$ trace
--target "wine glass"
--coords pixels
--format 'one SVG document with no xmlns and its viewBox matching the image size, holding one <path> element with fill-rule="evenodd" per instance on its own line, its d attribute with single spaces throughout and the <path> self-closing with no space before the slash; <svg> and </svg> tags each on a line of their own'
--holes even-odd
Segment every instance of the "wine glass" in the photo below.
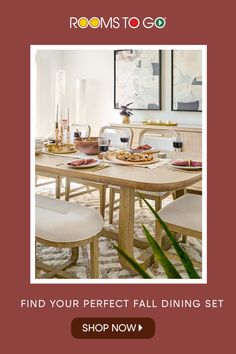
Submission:
<svg viewBox="0 0 236 354">
<path fill-rule="evenodd" d="M 101 137 L 99 138 L 98 139 L 98 149 L 100 153 L 102 153 L 103 158 L 102 165 L 105 165 L 105 154 L 108 150 L 109 146 L 109 139 L 105 137 Z"/>
<path fill-rule="evenodd" d="M 177 158 L 178 153 L 177 155 L 177 153 L 182 151 L 183 142 L 181 141 L 179 137 L 178 137 L 174 139 L 173 140 L 173 144 L 175 155 L 174 153 L 175 157 L 175 161 Z"/>
<path fill-rule="evenodd" d="M 129 134 L 127 133 L 122 133 L 121 138 L 120 136 L 120 140 L 123 144 L 123 149 L 124 151 L 126 147 L 126 143 L 128 148 L 128 144 L 127 144 L 129 140 Z"/>
</svg>

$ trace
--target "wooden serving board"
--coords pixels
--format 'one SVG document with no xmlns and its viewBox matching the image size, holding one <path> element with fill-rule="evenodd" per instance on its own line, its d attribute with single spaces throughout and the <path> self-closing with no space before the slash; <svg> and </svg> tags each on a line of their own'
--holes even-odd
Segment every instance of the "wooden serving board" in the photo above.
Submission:
<svg viewBox="0 0 236 354">
<path fill-rule="evenodd" d="M 124 161 L 116 158 L 116 153 L 117 155 L 118 151 L 114 152 L 108 152 L 106 155 L 106 159 L 115 163 L 122 165 L 130 166 L 135 165 L 147 165 L 155 163 L 159 161 L 159 159 L 157 157 L 153 156 L 153 159 L 150 161 L 134 162 L 128 161 Z"/>
</svg>

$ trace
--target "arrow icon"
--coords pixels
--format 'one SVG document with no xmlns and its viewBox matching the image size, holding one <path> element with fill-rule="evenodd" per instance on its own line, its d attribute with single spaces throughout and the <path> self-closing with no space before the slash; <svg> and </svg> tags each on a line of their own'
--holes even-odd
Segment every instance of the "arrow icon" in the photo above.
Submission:
<svg viewBox="0 0 236 354">
<path fill-rule="evenodd" d="M 140 332 L 143 328 L 139 323 L 138 326 L 138 331 Z"/>
<path fill-rule="evenodd" d="M 166 20 L 162 17 L 158 17 L 155 22 L 155 24 L 157 28 L 161 28 L 165 27 L 166 23 Z"/>
</svg>

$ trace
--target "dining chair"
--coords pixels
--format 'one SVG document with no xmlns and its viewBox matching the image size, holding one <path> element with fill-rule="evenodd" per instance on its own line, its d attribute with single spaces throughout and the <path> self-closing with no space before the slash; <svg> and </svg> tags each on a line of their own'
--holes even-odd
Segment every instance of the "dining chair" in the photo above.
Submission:
<svg viewBox="0 0 236 354">
<path fill-rule="evenodd" d="M 49 247 L 66 248 L 71 248 L 71 255 L 70 259 L 60 265 L 52 266 L 44 263 L 36 259 L 35 265 L 36 271 L 36 278 L 45 279 L 56 277 L 61 278 L 77 278 L 74 276 L 64 271 L 71 266 L 76 264 L 79 256 L 79 247 L 85 245 L 90 245 L 90 274 L 91 278 L 99 278 L 98 259 L 98 238 L 103 228 L 103 218 L 98 212 L 93 209 L 76 204 L 39 195 L 35 195 L 35 228 L 36 242 Z M 43 270 L 45 273 L 39 275 L 39 271 Z"/>
<path fill-rule="evenodd" d="M 186 237 L 190 236 L 198 239 L 202 239 L 202 196 L 195 194 L 189 194 L 187 193 L 182 196 L 174 200 L 161 209 L 158 214 L 165 223 L 169 229 L 177 235 L 183 235 Z M 156 241 L 163 247 L 163 238 L 166 238 L 168 236 L 163 235 L 163 231 L 158 221 L 158 231 L 156 234 Z M 178 258 L 177 256 L 172 254 L 173 253 L 168 252 L 168 255 L 173 258 Z M 193 261 L 197 265 L 201 265 L 198 261 Z"/>
<path fill-rule="evenodd" d="M 48 174 L 42 174 L 41 172 L 40 177 L 46 178 L 47 179 L 43 182 L 38 183 L 38 174 L 35 178 L 35 187 L 40 187 L 51 184 L 55 183 L 55 195 L 57 199 L 58 199 L 66 193 L 67 193 L 66 188 L 68 187 L 68 183 L 67 179 L 64 186 L 64 180 L 62 177 Z M 74 138 L 74 132 L 78 131 L 80 133 L 81 137 L 89 137 L 91 132 L 91 128 L 89 125 L 79 124 L 71 124 L 70 127 L 70 141 L 73 142 Z M 75 189 L 74 188 L 73 192 L 83 189 L 83 187 L 79 187 Z M 62 193 L 61 190 L 62 185 L 63 185 L 65 189 L 65 193 Z"/>
<path fill-rule="evenodd" d="M 104 184 L 93 182 L 88 182 L 83 180 L 72 178 L 66 178 L 65 191 L 65 200 L 68 201 L 72 198 L 91 193 L 98 190 L 99 192 L 100 212 L 103 217 L 104 217 L 105 212 L 106 196 L 106 187 Z M 72 126 L 71 133 L 74 133 L 76 131 L 80 132 L 82 138 L 83 137 L 90 137 L 91 133 L 91 127 L 87 125 L 79 125 L 73 124 Z M 71 183 L 79 185 L 79 186 L 72 189 L 71 187 Z"/>
<path fill-rule="evenodd" d="M 123 137 L 124 133 L 127 134 L 128 138 L 128 140 L 127 145 L 130 146 L 132 145 L 133 139 L 133 132 L 131 128 L 125 127 L 117 127 L 110 125 L 112 126 L 104 126 L 101 128 L 99 136 L 108 138 L 110 141 L 110 148 L 118 149 L 122 149 L 123 147 L 123 142 L 121 142 L 121 138 Z"/>
<path fill-rule="evenodd" d="M 125 127 L 118 127 L 110 125 L 111 126 L 103 126 L 100 131 L 100 136 L 103 137 L 107 137 L 110 141 L 110 145 L 108 146 L 112 149 L 118 150 L 123 148 L 123 143 L 120 139 L 124 136 L 124 132 L 128 137 L 128 139 L 127 146 L 131 146 L 133 141 L 133 131 L 131 128 Z M 119 201 L 119 199 L 115 200 L 115 195 L 114 191 L 119 188 L 115 186 L 111 185 L 108 186 L 109 190 L 109 203 L 105 205 L 107 206 L 105 207 L 109 207 L 109 223 L 112 224 L 114 211 L 120 207 L 114 205 Z"/>
<path fill-rule="evenodd" d="M 109 186 L 101 183 L 92 182 L 88 182 L 77 179 L 71 179 L 67 178 L 66 181 L 65 196 L 65 200 L 68 201 L 72 198 L 78 196 L 86 194 L 98 190 L 99 194 L 100 212 L 103 217 L 105 216 L 105 209 L 108 205 L 106 203 L 106 191 Z M 120 140 L 124 132 L 128 134 L 129 144 L 132 144 L 133 134 L 132 130 L 129 128 L 119 128 L 111 126 L 105 126 L 101 128 L 99 135 L 101 137 L 107 137 L 110 141 L 110 147 L 117 148 L 121 148 L 122 144 Z M 70 185 L 71 182 L 77 183 L 88 186 L 87 190 L 79 190 L 77 193 L 76 190 L 71 190 Z"/>
<path fill-rule="evenodd" d="M 202 181 L 200 181 L 186 188 L 186 192 L 188 193 L 202 195 Z"/>
<path fill-rule="evenodd" d="M 40 175 L 36 175 L 35 178 L 35 188 L 42 187 L 46 185 L 55 184 L 55 197 L 59 200 L 62 194 L 61 191 L 61 178 L 62 177 L 53 175 L 46 173 L 40 173 Z M 44 181 L 37 182 L 39 181 L 39 177 L 42 177 Z"/>
<path fill-rule="evenodd" d="M 143 145 L 148 144 L 153 147 L 163 151 L 173 151 L 173 141 L 175 133 L 170 134 L 169 131 L 164 130 L 160 132 L 156 130 L 152 129 L 142 129 L 139 135 L 139 140 L 138 144 Z M 162 192 L 158 192 L 138 190 L 135 195 L 138 197 L 138 193 L 142 194 L 144 198 L 155 201 L 155 210 L 157 211 L 161 209 L 163 200 L 172 194 L 173 198 L 175 198 L 175 191 Z M 113 222 L 113 215 L 115 210 L 119 207 L 115 205 L 118 200 L 119 199 L 115 199 L 115 194 L 119 192 L 119 188 L 114 186 L 110 189 L 109 212 L 109 223 L 112 224 Z M 155 228 L 156 232 L 158 232 L 158 227 L 156 223 Z M 139 204 L 142 206 L 142 203 Z"/>
<path fill-rule="evenodd" d="M 35 187 L 40 187 L 51 184 L 55 184 L 55 195 L 57 199 L 60 199 L 61 191 L 61 180 L 59 176 L 55 176 L 47 173 L 41 173 L 40 176 L 38 175 L 35 176 Z M 39 151 L 37 151 L 37 147 L 35 150 L 35 154 L 37 154 L 41 152 L 43 148 L 43 140 L 42 138 L 40 139 L 35 139 L 35 141 L 36 147 L 38 146 L 40 147 Z M 43 180 L 39 182 L 39 177 L 43 178 L 41 179 Z M 41 143 L 41 144 L 39 143 L 40 141 Z"/>
<path fill-rule="evenodd" d="M 70 139 L 72 143 L 74 139 L 74 134 L 75 132 L 79 132 L 81 137 L 90 137 L 91 133 L 91 127 L 89 125 L 81 124 L 71 124 L 70 127 Z"/>
</svg>

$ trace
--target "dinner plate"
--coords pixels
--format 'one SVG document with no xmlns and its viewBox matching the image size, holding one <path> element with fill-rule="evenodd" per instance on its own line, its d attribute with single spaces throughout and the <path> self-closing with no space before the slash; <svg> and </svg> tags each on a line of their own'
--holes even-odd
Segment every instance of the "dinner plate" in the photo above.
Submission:
<svg viewBox="0 0 236 354">
<path fill-rule="evenodd" d="M 178 166 L 169 162 L 168 165 L 175 169 L 186 170 L 201 170 L 202 168 L 202 166 Z"/>
<path fill-rule="evenodd" d="M 100 165 L 101 161 L 100 160 L 96 160 L 96 162 L 91 163 L 87 165 L 83 165 L 77 166 L 68 165 L 68 162 L 67 165 L 69 167 L 75 169 L 81 169 L 93 167 Z"/>
</svg>

